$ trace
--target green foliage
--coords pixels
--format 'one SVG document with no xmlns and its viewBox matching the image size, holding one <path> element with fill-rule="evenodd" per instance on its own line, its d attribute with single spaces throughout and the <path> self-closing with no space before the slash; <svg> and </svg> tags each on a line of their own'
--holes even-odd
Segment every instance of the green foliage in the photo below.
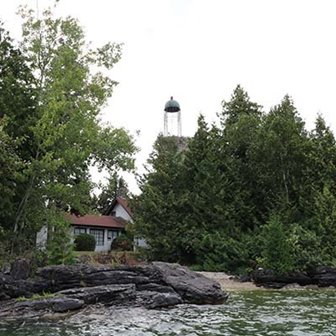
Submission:
<svg viewBox="0 0 336 336">
<path fill-rule="evenodd" d="M 313 212 L 313 222 L 311 225 L 320 242 L 319 246 L 318 253 L 322 260 L 323 265 L 336 266 L 336 252 L 335 248 L 336 244 L 336 198 L 335 194 L 331 192 L 331 188 L 329 186 L 325 185 L 322 190 L 316 194 L 315 198 L 315 202 Z"/>
<path fill-rule="evenodd" d="M 77 235 L 74 241 L 76 251 L 94 251 L 96 246 L 96 241 L 94 236 L 86 233 L 82 233 L 82 234 Z"/>
<path fill-rule="evenodd" d="M 295 265 L 295 269 L 303 271 L 316 267 L 320 265 L 327 265 L 327 263 L 322 250 L 323 245 L 320 237 L 318 237 L 315 231 L 303 228 L 301 225 L 296 224 L 292 226 L 292 227 L 287 237 L 292 247 L 292 255 Z"/>
<path fill-rule="evenodd" d="M 269 113 L 264 113 L 257 103 L 252 102 L 242 87 L 238 86 L 234 91 L 230 101 L 224 101 L 218 125 L 208 125 L 203 116 L 199 116 L 197 132 L 183 148 L 178 146 L 179 139 L 159 136 L 149 160 L 149 170 L 140 180 L 141 195 L 134 200 L 136 235 L 145 238 L 148 244 L 148 258 L 188 264 L 202 270 L 245 272 L 261 265 L 283 275 L 293 270 L 305 270 L 318 265 L 335 265 L 335 203 L 336 149 L 334 136 L 320 115 L 317 119 L 315 129 L 308 133 L 289 95 L 284 97 L 280 104 L 270 109 Z"/>
<path fill-rule="evenodd" d="M 180 150 L 178 137 L 164 137 L 160 135 L 157 139 L 154 145 L 154 149 L 148 161 L 147 174 L 141 179 L 140 184 L 142 195 L 134 203 L 132 207 L 135 213 L 135 232 L 138 237 L 146 237 L 146 241 L 150 248 L 152 254 L 156 259 L 172 261 L 186 260 L 191 256 L 190 247 L 192 247 L 193 243 L 188 234 L 182 226 L 180 218 L 182 213 L 183 201 L 180 196 L 182 189 L 180 184 L 179 175 L 183 158 L 183 152 Z"/>
<path fill-rule="evenodd" d="M 112 241 L 111 246 L 111 250 L 114 251 L 132 251 L 133 249 L 133 241 L 131 237 L 125 233 L 123 233 L 117 237 Z"/>
<path fill-rule="evenodd" d="M 107 183 L 102 189 L 96 200 L 96 205 L 97 209 L 101 214 L 106 215 L 112 203 L 116 198 L 120 196 L 127 199 L 129 195 L 128 186 L 125 180 L 120 176 L 116 172 L 108 177 Z"/>
<path fill-rule="evenodd" d="M 45 10 L 39 17 L 31 10 L 24 6 L 19 11 L 23 21 L 23 33 L 20 48 L 14 47 L 14 43 L 0 25 L 0 162 L 1 166 L 0 179 L 1 200 L 0 205 L 0 230 L 10 241 L 10 249 L 15 252 L 19 241 L 25 240 L 33 246 L 36 233 L 44 223 L 54 223 L 55 232 L 63 230 L 63 225 L 57 230 L 59 223 L 54 221 L 54 211 L 72 210 L 81 213 L 85 213 L 92 209 L 91 195 L 94 185 L 91 179 L 90 169 L 94 166 L 101 170 L 106 170 L 112 174 L 120 170 L 132 170 L 134 166 L 133 155 L 136 149 L 132 138 L 125 129 L 117 129 L 100 121 L 99 113 L 106 104 L 117 83 L 111 79 L 108 72 L 120 60 L 122 45 L 111 43 L 96 49 L 89 49 L 86 41 L 83 29 L 76 20 L 70 17 L 64 18 L 55 17 L 52 10 Z"/>
<path fill-rule="evenodd" d="M 212 234 L 208 234 L 204 235 L 200 243 L 197 264 L 201 265 L 201 269 L 205 271 L 222 271 L 235 270 L 239 268 L 244 265 L 245 258 L 244 257 L 245 250 L 243 245 L 237 240 L 227 235 L 224 230 L 224 232 L 216 232 Z"/>
<path fill-rule="evenodd" d="M 15 299 L 18 302 L 34 301 L 38 301 L 43 300 L 55 298 L 60 296 L 54 293 L 43 292 L 42 294 L 34 294 L 30 297 L 26 297 L 22 296 Z"/>
<path fill-rule="evenodd" d="M 10 218 L 12 218 L 15 213 L 15 189 L 17 185 L 21 178 L 20 170 L 23 166 L 23 163 L 19 157 L 17 153 L 17 149 L 14 142 L 3 130 L 2 125 L 4 124 L 4 120 L 0 120 L 0 167 L 1 165 L 0 174 L 0 193 L 1 197 L 0 208 L 0 235 L 4 234 L 4 230 L 10 226 Z"/>
<path fill-rule="evenodd" d="M 63 214 L 56 211 L 54 211 L 52 217 L 49 213 L 49 231 L 52 231 L 52 233 L 49 238 L 50 238 L 47 249 L 48 260 L 48 264 L 52 265 L 59 264 L 70 264 L 74 263 L 74 245 L 71 240 L 71 230 L 70 223 L 65 220 Z"/>
<path fill-rule="evenodd" d="M 267 223 L 262 229 L 261 234 L 263 243 L 261 255 L 261 258 L 259 259 L 260 265 L 267 269 L 272 269 L 278 274 L 285 274 L 293 270 L 294 268 L 293 251 L 293 247 L 291 243 L 285 230 L 285 228 L 280 219 L 278 215 L 273 215 Z"/>
</svg>

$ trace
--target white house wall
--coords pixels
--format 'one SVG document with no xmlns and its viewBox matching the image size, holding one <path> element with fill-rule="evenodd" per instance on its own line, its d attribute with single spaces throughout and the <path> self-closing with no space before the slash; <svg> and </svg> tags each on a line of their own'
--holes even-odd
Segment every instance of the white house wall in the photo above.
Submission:
<svg viewBox="0 0 336 336">
<path fill-rule="evenodd" d="M 118 235 L 122 234 L 121 233 L 121 231 L 119 230 L 108 228 L 109 229 L 93 227 L 87 226 L 88 227 L 80 226 L 73 226 L 72 233 L 73 239 L 73 241 L 75 237 L 74 234 L 74 230 L 76 227 L 81 228 L 85 228 L 87 234 L 90 234 L 90 229 L 99 230 L 104 230 L 104 245 L 96 245 L 95 250 L 95 252 L 107 252 L 111 250 L 111 244 L 113 240 L 114 239 L 108 240 L 108 231 L 110 230 L 118 232 Z"/>
<path fill-rule="evenodd" d="M 118 204 L 114 207 L 113 211 L 115 211 L 115 215 L 116 217 L 120 217 L 128 221 L 132 222 L 132 220 L 130 216 L 126 210 L 125 211 L 124 207 L 119 204 Z"/>
<path fill-rule="evenodd" d="M 48 229 L 47 225 L 45 225 L 37 232 L 36 239 L 36 247 L 41 250 L 45 250 L 46 248 L 48 236 Z"/>
</svg>

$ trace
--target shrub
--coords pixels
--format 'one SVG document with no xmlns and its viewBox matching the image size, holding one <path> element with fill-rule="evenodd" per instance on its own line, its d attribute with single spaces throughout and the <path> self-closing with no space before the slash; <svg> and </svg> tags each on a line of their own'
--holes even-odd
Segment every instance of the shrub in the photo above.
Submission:
<svg viewBox="0 0 336 336">
<path fill-rule="evenodd" d="M 84 233 L 77 235 L 74 242 L 75 244 L 75 250 L 78 251 L 95 251 L 96 241 L 93 235 L 85 233 Z"/>
<path fill-rule="evenodd" d="M 132 239 L 125 234 L 122 234 L 116 238 L 112 241 L 111 248 L 112 251 L 131 251 L 133 248 L 133 244 Z"/>
</svg>

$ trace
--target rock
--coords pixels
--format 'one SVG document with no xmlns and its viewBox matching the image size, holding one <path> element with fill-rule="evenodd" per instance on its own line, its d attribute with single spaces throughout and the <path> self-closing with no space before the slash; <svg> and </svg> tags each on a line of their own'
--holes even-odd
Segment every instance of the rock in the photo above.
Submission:
<svg viewBox="0 0 336 336">
<path fill-rule="evenodd" d="M 292 284 L 288 284 L 282 287 L 282 289 L 286 290 L 289 289 L 300 289 L 305 288 L 296 283 L 290 283 Z"/>
<path fill-rule="evenodd" d="M 184 302 L 193 303 L 214 304 L 223 302 L 227 299 L 228 295 L 222 291 L 218 283 L 177 264 L 171 264 L 160 262 L 156 262 L 150 265 L 134 266 L 123 266 L 115 268 L 103 267 L 95 267 L 87 265 L 55 266 L 44 267 L 37 274 L 51 284 L 50 291 L 55 292 L 61 290 L 79 287 L 88 287 L 117 284 L 134 284 L 139 291 L 143 290 L 152 291 L 163 293 L 171 292 L 175 292 L 181 296 Z"/>
<path fill-rule="evenodd" d="M 0 301 L 9 300 L 10 299 L 10 295 L 9 297 L 6 293 L 3 292 L 0 292 Z"/>
<path fill-rule="evenodd" d="M 50 266 L 40 269 L 37 274 L 51 284 L 50 291 L 54 292 L 66 289 L 81 287 L 88 287 L 115 284 L 139 284 L 151 282 L 149 278 L 142 272 L 141 268 L 135 267 L 119 267 L 115 268 L 107 267 L 95 267 L 83 264 L 79 264 L 77 265 L 66 265 Z"/>
<path fill-rule="evenodd" d="M 138 299 L 137 297 L 138 302 L 141 305 L 149 309 L 154 309 L 168 307 L 183 303 L 182 299 L 177 293 L 173 292 L 167 292 L 161 293 L 150 291 L 140 291 L 142 292 L 138 292 Z"/>
<path fill-rule="evenodd" d="M 180 295 L 184 302 L 190 303 L 207 304 L 217 304 L 225 302 L 228 298 L 228 294 L 222 291 L 219 283 L 200 274 L 190 271 L 187 267 L 183 267 L 177 264 L 171 264 L 160 262 L 154 262 L 153 266 L 160 271 L 163 277 L 163 281 L 170 286 Z"/>
<path fill-rule="evenodd" d="M 106 303 L 104 304 L 115 305 L 119 304 L 128 305 L 135 301 L 136 295 L 136 289 L 134 284 L 129 284 L 125 285 L 110 285 L 91 287 L 77 288 L 65 290 L 58 292 L 58 294 L 63 295 L 67 297 L 82 300 L 85 304 Z"/>
<path fill-rule="evenodd" d="M 36 277 L 38 278 L 23 280 L 16 280 L 11 276 L 0 273 L 0 295 L 0 300 L 5 298 L 6 296 L 10 298 L 16 298 L 21 296 L 28 297 L 35 293 L 41 293 L 48 290 L 50 285 L 46 280 Z"/>
<path fill-rule="evenodd" d="M 262 286 L 266 288 L 278 289 L 282 288 L 288 284 L 297 284 L 301 286 L 312 284 L 312 279 L 306 273 L 300 272 L 294 272 L 287 275 L 277 275 L 274 271 L 270 270 L 259 269 L 254 272 L 252 277 L 254 282 L 257 286 Z"/>
<path fill-rule="evenodd" d="M 15 280 L 24 279 L 22 280 L 28 279 L 31 269 L 30 261 L 26 259 L 17 259 L 12 263 L 11 268 L 10 274 Z"/>
<path fill-rule="evenodd" d="M 163 293 L 176 293 L 173 288 L 170 287 L 166 285 L 164 285 L 153 283 L 149 283 L 147 284 L 141 284 L 137 285 L 137 290 L 140 291 L 147 291 Z"/>
<path fill-rule="evenodd" d="M 2 273 L 8 275 L 9 275 L 11 270 L 11 266 L 10 263 L 6 262 L 8 263 L 4 263 L 1 268 L 0 273 Z"/>
<path fill-rule="evenodd" d="M 314 284 L 316 284 L 320 287 L 327 287 L 331 286 L 336 287 L 336 268 L 328 267 L 317 267 L 309 272 Z"/>
<path fill-rule="evenodd" d="M 249 275 L 241 275 L 240 277 L 239 275 L 238 281 L 243 282 L 250 282 L 252 281 L 252 277 Z"/>
<path fill-rule="evenodd" d="M 35 300 L 29 301 L 31 300 L 20 302 L 16 302 L 13 304 L 6 307 L 6 310 L 11 312 L 12 314 L 16 313 L 22 315 L 34 311 L 41 311 L 45 312 L 49 311 L 56 312 L 65 312 L 78 309 L 83 307 L 85 301 L 64 297 L 54 297 L 56 298 L 51 298 Z"/>
<path fill-rule="evenodd" d="M 57 298 L 53 300 L 51 308 L 53 312 L 61 312 L 61 313 L 69 311 L 76 310 L 80 308 L 84 305 L 84 301 L 83 300 L 68 298 Z"/>
<path fill-rule="evenodd" d="M 151 309 L 171 306 L 182 303 L 215 304 L 223 303 L 229 295 L 222 291 L 218 283 L 177 264 L 169 264 L 161 262 L 156 262 L 150 265 L 110 267 L 97 267 L 79 264 L 67 266 L 63 265 L 45 267 L 39 270 L 36 278 L 22 279 L 16 279 L 9 275 L 0 274 L 0 298 L 5 299 L 23 296 L 30 297 L 33 293 L 54 292 L 57 298 L 19 302 L 13 300 L 3 301 L 0 307 L 0 316 L 5 317 L 13 316 L 13 310 L 18 317 L 22 316 L 41 317 L 46 311 L 61 312 L 77 309 L 87 305 L 92 305 L 102 303 L 106 305 L 140 305 Z M 34 315 L 34 311 L 39 312 Z"/>
</svg>

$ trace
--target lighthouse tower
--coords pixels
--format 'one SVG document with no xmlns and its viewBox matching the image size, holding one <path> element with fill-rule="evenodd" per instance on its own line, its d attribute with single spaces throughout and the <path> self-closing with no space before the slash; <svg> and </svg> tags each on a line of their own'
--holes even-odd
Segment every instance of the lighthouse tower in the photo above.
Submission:
<svg viewBox="0 0 336 336">
<path fill-rule="evenodd" d="M 164 111 L 164 131 L 163 135 L 166 136 L 174 135 L 180 137 L 182 136 L 181 114 L 181 111 L 179 103 L 171 97 L 169 101 L 165 104 Z"/>
</svg>

